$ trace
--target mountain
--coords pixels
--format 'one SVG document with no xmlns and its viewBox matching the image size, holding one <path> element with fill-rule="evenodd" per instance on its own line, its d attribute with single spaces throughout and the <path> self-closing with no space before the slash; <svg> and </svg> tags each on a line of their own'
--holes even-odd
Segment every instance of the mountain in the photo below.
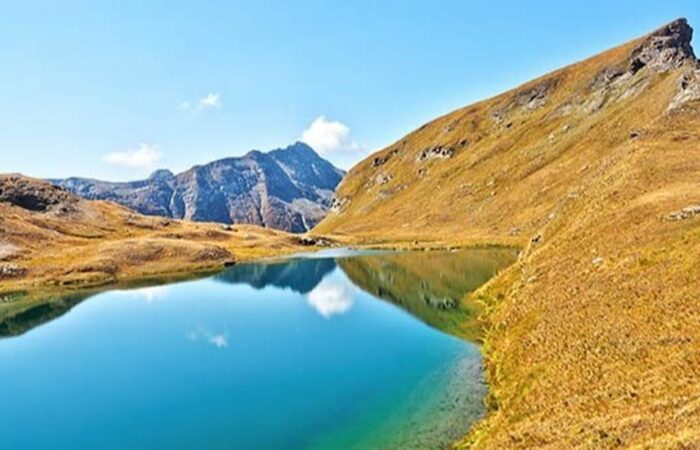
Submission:
<svg viewBox="0 0 700 450">
<path fill-rule="evenodd" d="M 303 232 L 311 228 L 324 217 L 330 205 L 334 190 L 345 173 L 322 158 L 308 145 L 298 142 L 288 147 L 267 152 L 252 151 L 241 157 L 223 159 L 195 167 L 176 175 L 167 170 L 157 170 L 148 179 L 133 182 L 117 183 L 81 178 L 72 178 L 50 181 L 85 198 L 114 201 L 144 214 L 199 221 L 252 224 L 294 232 Z"/>
<path fill-rule="evenodd" d="M 331 213 L 312 231 L 351 243 L 400 243 L 404 246 L 466 245 L 493 243 L 518 245 L 524 249 L 517 262 L 473 295 L 486 305 L 485 365 L 491 390 L 490 413 L 465 442 L 477 448 L 535 448 L 608 447 L 679 448 L 696 444 L 700 431 L 698 359 L 700 352 L 700 263 L 700 66 L 691 46 L 692 28 L 681 18 L 645 36 L 532 81 L 501 95 L 458 109 L 423 126 L 353 167 L 338 188 Z"/>
<path fill-rule="evenodd" d="M 54 302 L 62 291 L 145 278 L 151 280 L 220 269 L 232 263 L 251 258 L 302 250 L 301 239 L 285 232 L 248 225 L 237 225 L 224 228 L 220 225 L 145 216 L 112 202 L 86 200 L 48 182 L 14 174 L 0 175 L 0 323 L 11 317 L 25 317 L 21 321 L 36 316 L 44 316 L 40 311 L 66 311 L 61 305 L 33 309 L 45 301 Z M 0 324 L 0 335 L 9 331 Z"/>
</svg>

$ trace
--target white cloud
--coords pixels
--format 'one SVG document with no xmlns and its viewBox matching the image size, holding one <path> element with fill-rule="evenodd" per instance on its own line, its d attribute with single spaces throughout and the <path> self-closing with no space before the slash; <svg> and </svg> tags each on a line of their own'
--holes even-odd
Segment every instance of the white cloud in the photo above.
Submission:
<svg viewBox="0 0 700 450">
<path fill-rule="evenodd" d="M 222 97 L 220 93 L 210 93 L 194 102 L 186 101 L 181 102 L 178 106 L 178 110 L 192 114 L 196 114 L 206 109 L 221 109 L 223 105 Z"/>
<path fill-rule="evenodd" d="M 115 152 L 105 155 L 104 161 L 110 164 L 123 166 L 133 168 L 149 168 L 153 166 L 162 159 L 163 154 L 157 146 L 149 144 L 143 143 L 136 147 L 138 148 Z"/>
<path fill-rule="evenodd" d="M 320 153 L 326 155 L 334 153 L 349 153 L 360 152 L 364 150 L 357 142 L 352 139 L 350 128 L 342 122 L 329 120 L 323 115 L 315 119 L 310 125 L 302 134 L 300 140 L 304 142 Z"/>
<path fill-rule="evenodd" d="M 350 287 L 345 283 L 339 281 L 329 280 L 324 280 L 308 294 L 307 299 L 309 304 L 322 316 L 326 318 L 336 315 L 342 315 L 349 311 L 354 303 L 354 299 Z"/>
<path fill-rule="evenodd" d="M 221 108 L 222 104 L 221 95 L 218 93 L 210 93 L 201 99 L 200 100 L 200 105 L 203 107 L 217 108 Z"/>
</svg>

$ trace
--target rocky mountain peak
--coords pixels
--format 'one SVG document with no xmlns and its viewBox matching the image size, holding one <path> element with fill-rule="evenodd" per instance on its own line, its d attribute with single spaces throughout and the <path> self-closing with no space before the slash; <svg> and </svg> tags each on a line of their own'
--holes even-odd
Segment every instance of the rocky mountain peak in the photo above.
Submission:
<svg viewBox="0 0 700 450">
<path fill-rule="evenodd" d="M 641 45 L 632 51 L 630 63 L 630 72 L 635 73 L 645 67 L 649 67 L 659 71 L 667 71 L 678 67 L 686 60 L 697 61 L 691 43 L 693 31 L 685 18 L 680 18 L 662 27 L 648 35 Z"/>
<path fill-rule="evenodd" d="M 306 143 L 299 141 L 297 141 L 297 142 L 289 146 L 284 150 L 299 153 L 310 153 L 314 155 L 317 155 L 316 151 Z"/>
<path fill-rule="evenodd" d="M 157 181 L 167 181 L 175 177 L 174 173 L 171 171 L 167 169 L 160 169 L 155 171 L 150 175 L 148 179 L 150 180 Z"/>
<path fill-rule="evenodd" d="M 270 153 L 279 157 L 311 160 L 322 159 L 315 150 L 307 144 L 299 141 L 295 143 L 284 148 L 281 148 L 273 151 Z"/>
<path fill-rule="evenodd" d="M 147 215 L 157 215 L 182 219 L 229 223 L 248 223 L 295 232 L 307 231 L 323 218 L 330 207 L 333 192 L 345 173 L 322 158 L 308 145 L 298 142 L 287 147 L 264 153 L 258 150 L 253 150 L 240 157 L 231 157 L 196 166 L 177 175 L 165 169 L 157 170 L 148 179 L 122 183 L 114 183 L 81 178 L 51 181 L 87 199 L 108 200 L 119 203 Z"/>
</svg>

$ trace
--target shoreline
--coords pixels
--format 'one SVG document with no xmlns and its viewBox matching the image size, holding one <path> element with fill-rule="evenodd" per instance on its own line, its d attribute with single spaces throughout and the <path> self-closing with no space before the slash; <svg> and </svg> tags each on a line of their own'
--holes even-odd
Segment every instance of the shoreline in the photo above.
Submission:
<svg viewBox="0 0 700 450">
<path fill-rule="evenodd" d="M 359 239 L 331 236 L 331 245 L 318 246 L 314 245 L 301 245 L 278 248 L 257 247 L 254 253 L 233 253 L 235 260 L 216 261 L 207 264 L 188 262 L 181 262 L 175 266 L 159 271 L 157 267 L 135 267 L 120 276 L 107 276 L 75 281 L 69 277 L 43 278 L 26 278 L 8 285 L 4 283 L 0 292 L 0 298 L 19 293 L 27 297 L 17 301 L 0 302 L 0 314 L 4 317 L 9 310 L 14 312 L 13 316 L 58 298 L 83 295 L 90 296 L 108 290 L 147 287 L 204 278 L 217 273 L 232 265 L 268 261 L 283 260 L 327 250 L 349 249 L 357 251 L 368 250 L 413 251 L 419 252 L 438 251 L 454 251 L 486 248 L 522 249 L 523 245 L 516 245 L 512 239 L 489 240 L 485 239 L 467 239 L 448 241 L 423 240 L 415 238 L 375 241 L 371 239 Z M 489 371 L 490 360 L 486 341 L 477 346 L 482 355 L 484 374 L 487 387 L 484 401 L 485 415 L 470 425 L 468 434 L 454 442 L 455 446 L 463 443 L 479 430 L 481 424 L 490 417 L 494 406 L 493 401 L 494 394 L 490 380 Z M 486 306 L 481 293 L 518 262 L 517 258 L 512 265 L 505 268 L 495 275 L 484 285 L 465 296 Z M 484 324 L 485 333 L 488 337 L 489 321 L 488 312 L 477 319 Z M 329 239 L 325 236 L 313 236 L 314 239 Z M 467 342 L 465 338 L 456 337 Z"/>
<path fill-rule="evenodd" d="M 301 255 L 327 250 L 336 250 L 346 248 L 352 250 L 429 251 L 454 251 L 483 248 L 506 248 L 515 250 L 523 247 L 514 244 L 511 240 L 478 240 L 472 239 L 448 241 L 423 240 L 412 238 L 400 240 L 382 240 L 378 242 L 371 239 L 357 239 L 332 236 L 333 245 L 328 246 L 302 245 L 279 248 L 258 247 L 254 253 L 235 254 L 235 261 L 217 261 L 207 264 L 184 262 L 160 270 L 156 267 L 132 267 L 131 270 L 119 276 L 107 276 L 74 282 L 70 277 L 40 278 L 25 278 L 9 285 L 4 282 L 0 293 L 0 297 L 16 294 L 27 296 L 19 300 L 2 302 L 0 313 L 14 312 L 13 316 L 45 303 L 47 304 L 58 298 L 83 295 L 90 296 L 109 290 L 147 287 L 203 278 L 217 273 L 232 265 L 268 261 L 283 260 Z M 470 426 L 469 433 L 453 444 L 457 445 L 473 433 L 485 419 L 490 416 L 491 410 L 488 399 L 493 396 L 491 383 L 487 381 L 487 387 L 485 401 L 485 415 Z M 484 379 L 489 380 L 488 372 L 489 356 L 485 351 L 485 343 L 477 346 L 483 357 Z M 481 291 L 500 277 L 507 267 L 497 274 L 485 285 L 468 295 L 482 303 L 478 296 Z M 488 317 L 480 317 L 485 329 L 488 330 Z M 313 236 L 317 239 L 326 239 L 327 237 Z"/>
</svg>

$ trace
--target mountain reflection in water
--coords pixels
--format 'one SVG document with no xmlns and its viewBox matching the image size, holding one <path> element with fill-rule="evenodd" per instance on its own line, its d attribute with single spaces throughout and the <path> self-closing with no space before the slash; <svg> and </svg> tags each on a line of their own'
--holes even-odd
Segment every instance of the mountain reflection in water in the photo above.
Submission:
<svg viewBox="0 0 700 450">
<path fill-rule="evenodd" d="M 483 416 L 486 391 L 479 347 L 458 337 L 478 342 L 477 308 L 467 295 L 515 257 L 511 250 L 471 250 L 460 252 L 420 252 L 396 253 L 338 252 L 238 265 L 207 278 L 169 284 L 116 286 L 109 292 L 91 291 L 45 297 L 36 292 L 0 295 L 0 335 L 13 338 L 0 339 L 1 377 L 0 394 L 12 408 L 0 409 L 4 447 L 16 449 L 57 448 L 201 448 L 205 449 L 238 448 L 309 450 L 422 450 L 447 448 Z"/>
<path fill-rule="evenodd" d="M 471 249 L 460 251 L 403 252 L 364 254 L 331 258 L 296 258 L 236 265 L 214 276 L 215 281 L 230 284 L 246 284 L 260 290 L 270 286 L 289 290 L 306 296 L 308 303 L 326 318 L 341 315 L 352 308 L 352 296 L 347 288 L 332 280 L 323 280 L 338 266 L 356 286 L 368 293 L 396 305 L 433 327 L 472 341 L 479 341 L 480 331 L 476 320 L 480 312 L 477 303 L 467 301 L 467 295 L 483 284 L 499 270 L 514 261 L 517 253 L 512 249 Z M 63 315 L 73 307 L 100 292 L 94 290 L 40 300 L 23 293 L 0 305 L 0 337 L 17 336 Z M 144 287 L 145 297 L 149 302 L 154 300 L 156 287 Z"/>
</svg>

